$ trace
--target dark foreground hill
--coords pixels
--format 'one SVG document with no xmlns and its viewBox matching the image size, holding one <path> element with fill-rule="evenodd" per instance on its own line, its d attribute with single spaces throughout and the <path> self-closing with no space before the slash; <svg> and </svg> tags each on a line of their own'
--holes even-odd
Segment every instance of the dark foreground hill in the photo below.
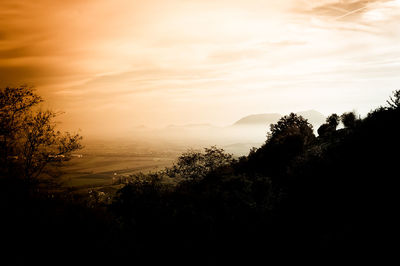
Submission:
<svg viewBox="0 0 400 266">
<path fill-rule="evenodd" d="M 104 264 L 157 265 L 161 264 L 184 265 L 255 265 L 286 262 L 327 264 L 350 262 L 377 262 L 383 264 L 397 256 L 398 168 L 399 152 L 400 93 L 396 92 L 389 105 L 373 111 L 364 119 L 356 119 L 354 115 L 346 114 L 340 117 L 345 128 L 337 130 L 338 116 L 330 116 L 319 136 L 315 136 L 309 122 L 295 113 L 283 117 L 273 125 L 266 141 L 260 148 L 251 150 L 249 155 L 236 160 L 216 147 L 207 148 L 203 152 L 189 151 L 181 155 L 174 166 L 163 171 L 147 175 L 136 175 L 114 195 L 111 204 L 105 199 L 112 195 L 96 194 L 96 198 L 79 199 L 65 192 L 57 194 L 21 183 L 2 180 L 1 204 L 4 251 L 2 258 L 14 260 L 15 264 L 40 263 L 56 264 L 60 261 L 77 264 Z"/>
</svg>

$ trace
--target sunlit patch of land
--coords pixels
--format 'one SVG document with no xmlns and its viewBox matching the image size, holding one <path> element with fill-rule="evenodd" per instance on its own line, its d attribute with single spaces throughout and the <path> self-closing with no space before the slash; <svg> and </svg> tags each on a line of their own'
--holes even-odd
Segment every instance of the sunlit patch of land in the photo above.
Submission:
<svg viewBox="0 0 400 266">
<path fill-rule="evenodd" d="M 178 148 L 174 149 L 172 147 L 162 146 L 158 149 L 138 143 L 127 143 L 123 141 L 113 141 L 99 140 L 86 143 L 85 147 L 61 168 L 60 177 L 61 181 L 65 187 L 97 187 L 115 185 L 123 183 L 125 178 L 135 173 L 142 172 L 152 172 L 160 170 L 171 165 L 178 155 L 182 150 Z"/>
</svg>

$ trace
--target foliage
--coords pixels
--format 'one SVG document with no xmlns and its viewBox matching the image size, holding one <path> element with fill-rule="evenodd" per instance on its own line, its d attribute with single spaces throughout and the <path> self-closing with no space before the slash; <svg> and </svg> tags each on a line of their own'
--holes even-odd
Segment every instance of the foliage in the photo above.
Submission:
<svg viewBox="0 0 400 266">
<path fill-rule="evenodd" d="M 283 117 L 276 123 L 270 125 L 270 131 L 267 136 L 266 144 L 283 144 L 289 141 L 291 142 L 292 140 L 301 141 L 297 144 L 299 144 L 303 147 L 309 145 L 313 141 L 315 137 L 313 133 L 313 128 L 311 124 L 305 119 L 301 116 L 294 113 L 292 113 Z"/>
<path fill-rule="evenodd" d="M 353 128 L 355 126 L 356 122 L 356 116 L 354 112 L 346 112 L 341 115 L 341 117 L 340 117 L 343 124 L 346 128 Z"/>
<path fill-rule="evenodd" d="M 317 132 L 319 136 L 325 136 L 333 132 L 334 131 L 333 126 L 332 128 L 329 124 L 325 123 L 326 124 L 322 124 L 318 129 Z"/>
<path fill-rule="evenodd" d="M 13 178 L 1 178 L 0 183 L 0 211 L 1 215 L 0 224 L 2 231 L 2 242 L 4 243 L 1 254 L 2 265 L 27 265 L 31 264 L 44 265 L 51 265 L 62 260 L 62 264 L 77 264 L 98 265 L 109 265 L 121 261 L 126 261 L 125 253 L 132 255 L 133 251 L 128 248 L 130 242 L 125 240 L 126 231 L 122 231 L 115 219 L 105 208 L 86 208 L 86 201 L 75 194 L 71 194 L 64 191 L 58 193 L 43 188 L 35 193 L 26 193 L 32 189 L 25 180 Z M 102 254 L 95 256 L 92 254 Z"/>
<path fill-rule="evenodd" d="M 204 152 L 197 151 L 193 150 L 188 151 L 179 156 L 176 164 L 171 167 L 166 169 L 167 176 L 182 178 L 188 180 L 199 180 L 203 178 L 208 174 L 224 166 L 230 165 L 234 160 L 232 155 L 227 153 L 222 149 L 216 147 L 216 146 L 212 146 L 209 148 L 204 148 Z"/>
<path fill-rule="evenodd" d="M 359 260 L 364 257 L 369 261 L 371 254 L 387 258 L 398 255 L 391 241 L 398 226 L 397 214 L 398 190 L 398 156 L 392 152 L 400 149 L 398 121 L 400 121 L 400 106 L 394 104 L 386 108 L 382 107 L 370 112 L 365 119 L 357 119 L 351 114 L 340 117 L 349 120 L 343 129 L 336 129 L 339 120 L 337 115 L 328 116 L 326 125 L 330 131 L 315 138 L 307 120 L 293 114 L 284 117 L 272 126 L 265 144 L 260 149 L 252 149 L 248 156 L 235 160 L 221 149 L 215 147 L 207 148 L 203 152 L 190 150 L 182 155 L 174 166 L 162 172 L 132 175 L 128 183 L 119 189 L 107 211 L 95 216 L 96 204 L 89 209 L 81 209 L 69 204 L 62 205 L 60 201 L 51 205 L 53 201 L 33 201 L 25 195 L 8 192 L 13 190 L 1 183 L 1 198 L 10 193 L 14 205 L 6 211 L 13 221 L 21 221 L 19 208 L 34 209 L 31 214 L 23 216 L 22 220 L 34 221 L 33 228 L 41 228 L 40 234 L 31 234 L 25 239 L 36 239 L 45 232 L 47 237 L 57 230 L 58 225 L 76 229 L 79 235 L 67 230 L 63 237 L 70 240 L 66 243 L 57 242 L 67 249 L 75 246 L 70 239 L 78 239 L 78 251 L 89 245 L 91 253 L 99 250 L 103 253 L 99 261 L 109 257 L 108 264 L 123 261 L 143 265 L 158 265 L 162 263 L 201 265 L 250 265 L 293 258 L 297 261 L 314 259 L 330 263 L 333 258 L 341 260 L 351 258 Z M 16 227 L 5 218 L 6 228 L 26 228 L 26 223 Z M 166 184 L 164 178 L 176 176 L 177 184 Z M 7 201 L 2 199 L 0 205 Z"/>
<path fill-rule="evenodd" d="M 248 157 L 247 162 L 239 167 L 248 172 L 254 171 L 273 176 L 279 175 L 285 172 L 289 162 L 306 149 L 314 142 L 315 138 L 312 125 L 306 119 L 296 114 L 292 113 L 283 117 L 275 124 L 271 124 L 271 129 L 267 136 L 267 139 L 264 145 L 255 151 L 251 152 Z"/>
<path fill-rule="evenodd" d="M 49 110 L 44 110 L 37 109 L 38 105 L 43 101 L 41 97 L 37 95 L 32 88 L 25 86 L 15 88 L 7 87 L 0 91 L 0 116 L 1 120 L 0 125 L 0 166 L 4 176 L 15 176 L 31 180 L 38 178 L 49 164 L 58 164 L 69 159 L 72 152 L 81 148 L 80 142 L 81 138 L 78 134 L 62 133 L 56 130 L 56 124 L 54 121 L 58 114 Z"/>
<path fill-rule="evenodd" d="M 335 113 L 331 114 L 331 115 L 327 117 L 326 121 L 328 125 L 329 125 L 335 129 L 336 129 L 340 122 L 340 117 Z"/>
<path fill-rule="evenodd" d="M 400 90 L 397 90 L 393 92 L 393 96 L 391 96 L 389 100 L 386 102 L 388 103 L 390 108 L 395 109 L 399 108 L 400 106 Z"/>
<path fill-rule="evenodd" d="M 327 117 L 326 122 L 326 123 L 320 126 L 317 131 L 319 136 L 323 137 L 331 134 L 335 131 L 340 122 L 340 117 L 336 114 L 335 113 Z"/>
<path fill-rule="evenodd" d="M 400 118 L 399 107 L 377 109 L 364 119 L 356 119 L 353 113 L 342 116 L 346 128 L 336 130 L 340 118 L 335 114 L 329 116 L 325 125 L 329 130 L 329 134 L 323 134 L 316 140 L 306 119 L 290 114 L 272 126 L 266 142 L 261 148 L 251 150 L 249 155 L 213 171 L 204 172 L 193 166 L 197 166 L 201 156 L 198 152 L 189 152 L 183 155 L 179 167 L 191 169 L 186 173 L 199 174 L 167 189 L 152 184 L 148 190 L 142 183 L 128 185 L 120 191 L 114 202 L 116 214 L 128 218 L 125 222 L 134 221 L 139 231 L 148 230 L 144 237 L 153 236 L 162 239 L 165 233 L 154 228 L 168 227 L 180 249 L 192 257 L 210 256 L 219 264 L 229 258 L 235 263 L 248 262 L 253 258 L 265 258 L 258 254 L 267 254 L 266 259 L 281 258 L 290 253 L 306 255 L 309 250 L 317 251 L 324 255 L 329 254 L 339 257 L 351 254 L 356 258 L 365 251 L 378 253 L 387 247 L 387 237 L 397 224 L 392 222 L 395 212 L 395 188 L 396 158 L 390 150 L 399 150 L 397 122 Z M 219 243 L 218 247 L 207 249 L 213 241 Z M 186 245 L 179 246 L 183 240 Z"/>
</svg>

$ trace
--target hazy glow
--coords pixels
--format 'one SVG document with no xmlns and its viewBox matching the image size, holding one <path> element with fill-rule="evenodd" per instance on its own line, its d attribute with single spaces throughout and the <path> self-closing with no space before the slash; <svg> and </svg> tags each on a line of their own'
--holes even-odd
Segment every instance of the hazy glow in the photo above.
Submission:
<svg viewBox="0 0 400 266">
<path fill-rule="evenodd" d="M 400 1 L 332 0 L 283 0 L 279 1 L 243 0 L 218 1 L 148 0 L 144 1 L 116 0 L 83 0 L 63 1 L 41 0 L 29 1 L 1 0 L 0 6 L 0 85 L 28 83 L 36 86 L 49 101 L 53 108 L 65 111 L 65 127 L 80 128 L 87 131 L 101 131 L 105 134 L 133 130 L 137 125 L 164 126 L 169 124 L 200 123 L 229 124 L 243 116 L 253 113 L 276 112 L 284 113 L 308 109 L 315 109 L 326 114 L 356 109 L 363 114 L 384 103 L 392 91 L 399 88 L 400 76 Z"/>
</svg>

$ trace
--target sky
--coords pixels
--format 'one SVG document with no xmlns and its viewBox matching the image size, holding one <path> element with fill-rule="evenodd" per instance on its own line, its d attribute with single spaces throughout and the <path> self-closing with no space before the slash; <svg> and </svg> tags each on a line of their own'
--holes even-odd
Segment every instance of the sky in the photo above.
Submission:
<svg viewBox="0 0 400 266">
<path fill-rule="evenodd" d="M 314 109 L 326 115 L 354 110 L 362 114 L 384 104 L 392 92 L 400 87 L 400 0 L 377 1 L 355 0 L 282 0 L 278 1 L 242 0 L 74 0 L 64 1 L 42 0 L 0 0 L 0 86 L 17 86 L 24 83 L 34 87 L 47 101 L 48 108 L 65 112 L 61 119 L 65 128 L 79 128 L 88 132 L 124 132 L 141 126 L 162 127 L 172 124 L 188 124 L 207 123 L 222 126 L 231 124 L 245 115 L 260 113 L 285 113 Z"/>
</svg>

